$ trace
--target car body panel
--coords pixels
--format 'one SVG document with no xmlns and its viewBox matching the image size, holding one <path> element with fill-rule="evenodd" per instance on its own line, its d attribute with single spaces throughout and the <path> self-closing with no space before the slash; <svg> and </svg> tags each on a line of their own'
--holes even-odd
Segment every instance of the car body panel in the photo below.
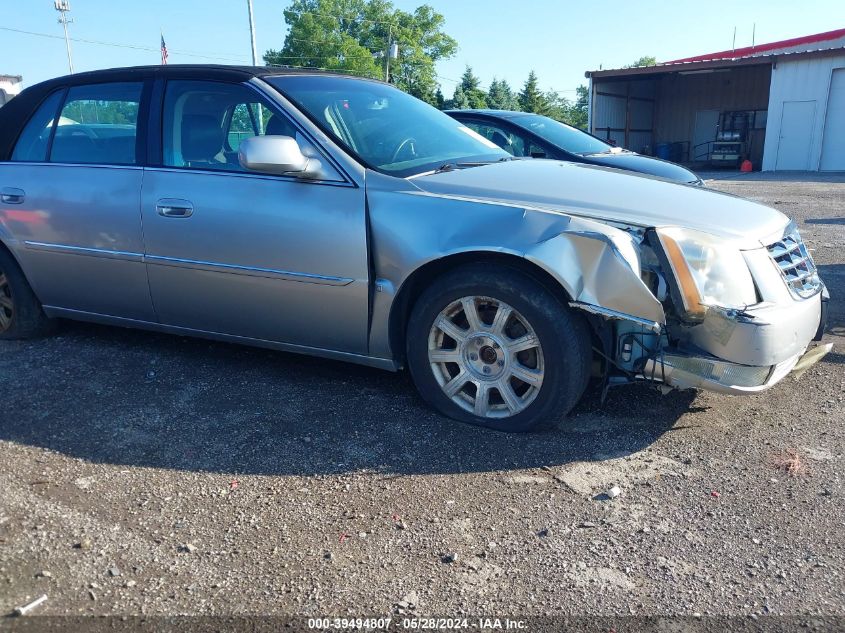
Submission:
<svg viewBox="0 0 845 633">
<path fill-rule="evenodd" d="M 557 279 L 572 300 L 599 306 L 652 323 L 664 321 L 663 308 L 639 278 L 639 263 L 634 253 L 625 247 L 627 235 L 619 229 L 587 219 L 528 209 L 515 205 L 473 201 L 427 193 L 419 190 L 420 179 L 409 182 L 369 171 L 367 187 L 374 272 L 380 284 L 375 297 L 370 352 L 378 356 L 390 356 L 403 351 L 391 349 L 388 333 L 392 301 L 412 274 L 432 261 L 463 253 L 498 253 L 527 259 Z"/>
<path fill-rule="evenodd" d="M 754 249 L 760 246 L 760 236 L 781 231 L 788 223 L 786 216 L 772 209 L 734 196 L 696 187 L 681 186 L 657 179 L 640 177 L 623 171 L 560 161 L 519 160 L 472 169 L 447 172 L 415 178 L 415 185 L 432 194 L 462 197 L 468 199 L 517 204 L 597 219 L 647 227 L 679 225 L 712 233 Z"/>
<path fill-rule="evenodd" d="M 631 151 L 622 151 L 603 154 L 592 154 L 579 157 L 581 162 L 654 176 L 686 184 L 696 184 L 700 181 L 692 171 L 675 163 L 658 158 L 645 156 Z"/>
<path fill-rule="evenodd" d="M 265 340 L 328 348 L 359 354 L 366 353 L 368 291 L 369 287 L 364 195 L 358 187 L 247 174 L 147 168 L 141 198 L 150 290 L 160 323 Z M 161 199 L 179 199 L 189 201 L 194 209 L 190 217 L 163 217 L 156 209 Z"/>
<path fill-rule="evenodd" d="M 95 312 L 123 318 L 154 319 L 144 262 L 139 197 L 142 175 L 141 167 L 131 167 L 22 163 L 2 164 L 4 186 L 12 185 L 25 193 L 23 203 L 0 206 L 0 224 L 3 232 L 10 236 L 14 252 L 43 305 Z"/>
</svg>

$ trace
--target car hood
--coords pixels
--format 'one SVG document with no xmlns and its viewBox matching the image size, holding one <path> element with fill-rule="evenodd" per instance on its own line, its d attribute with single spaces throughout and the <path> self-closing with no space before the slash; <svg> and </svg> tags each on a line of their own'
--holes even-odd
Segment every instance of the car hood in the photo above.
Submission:
<svg viewBox="0 0 845 633">
<path fill-rule="evenodd" d="M 609 167 L 628 170 L 656 176 L 682 183 L 698 183 L 698 177 L 692 171 L 674 163 L 629 152 L 621 152 L 619 153 L 610 153 L 585 155 L 581 158 L 589 163 Z"/>
<path fill-rule="evenodd" d="M 510 204 L 643 227 L 678 226 L 694 229 L 727 238 L 740 243 L 742 248 L 757 248 L 767 238 L 783 229 L 790 222 L 785 215 L 766 206 L 734 196 L 699 187 L 677 184 L 660 179 L 597 166 L 550 160 L 517 160 L 415 177 L 412 183 L 429 194 L 497 203 Z"/>
</svg>

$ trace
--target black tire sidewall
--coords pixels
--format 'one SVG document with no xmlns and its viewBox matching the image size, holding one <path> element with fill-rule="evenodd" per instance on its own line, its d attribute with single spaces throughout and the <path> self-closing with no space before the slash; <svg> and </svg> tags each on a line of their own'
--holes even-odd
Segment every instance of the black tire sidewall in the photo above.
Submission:
<svg viewBox="0 0 845 633">
<path fill-rule="evenodd" d="M 13 312 L 11 324 L 7 330 L 0 332 L 0 340 L 9 340 L 33 337 L 45 332 L 48 325 L 48 319 L 44 314 L 39 302 L 15 259 L 4 249 L 0 246 L 0 268 L 6 276 L 9 285 L 13 307 Z"/>
<path fill-rule="evenodd" d="M 456 270 L 438 279 L 419 297 L 412 310 L 406 337 L 408 366 L 415 383 L 423 398 L 442 413 L 460 421 L 507 432 L 524 432 L 550 426 L 564 417 L 582 395 L 588 381 L 590 360 L 589 331 L 580 315 L 576 315 L 533 278 L 515 269 L 475 265 Z M 442 390 L 428 362 L 428 339 L 431 326 L 442 310 L 453 301 L 466 296 L 487 296 L 503 301 L 519 312 L 531 325 L 540 340 L 544 356 L 544 378 L 540 393 L 525 410 L 514 416 L 502 419 L 478 417 L 456 405 Z"/>
</svg>

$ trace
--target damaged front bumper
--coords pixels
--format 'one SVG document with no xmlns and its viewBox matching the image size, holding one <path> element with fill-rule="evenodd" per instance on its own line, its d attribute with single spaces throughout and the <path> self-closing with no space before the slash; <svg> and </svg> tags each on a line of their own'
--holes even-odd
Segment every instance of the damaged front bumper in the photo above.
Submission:
<svg viewBox="0 0 845 633">
<path fill-rule="evenodd" d="M 762 305 L 739 314 L 714 311 L 690 335 L 691 350 L 674 349 L 663 350 L 645 361 L 639 378 L 677 389 L 699 388 L 729 394 L 748 394 L 765 390 L 776 384 L 794 370 L 802 372 L 823 358 L 832 348 L 832 343 L 807 349 L 812 340 L 820 340 L 826 324 L 827 290 L 809 300 L 788 305 Z"/>
<path fill-rule="evenodd" d="M 679 389 L 697 388 L 726 394 L 737 395 L 749 394 L 763 391 L 775 385 L 795 369 L 805 370 L 823 358 L 832 348 L 832 343 L 810 349 L 802 354 L 798 354 L 772 366 L 754 366 L 735 364 L 711 356 L 695 356 L 672 352 L 663 353 L 658 357 L 647 360 L 640 378 L 668 387 Z"/>
</svg>

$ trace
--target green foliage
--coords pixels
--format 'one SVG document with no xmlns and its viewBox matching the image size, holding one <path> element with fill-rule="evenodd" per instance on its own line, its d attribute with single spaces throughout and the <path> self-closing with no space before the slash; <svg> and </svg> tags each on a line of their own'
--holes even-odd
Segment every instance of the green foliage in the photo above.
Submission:
<svg viewBox="0 0 845 633">
<path fill-rule="evenodd" d="M 521 91 L 518 96 L 518 104 L 521 111 L 547 115 L 552 111 L 552 105 L 548 102 L 547 98 L 539 88 L 539 82 L 536 74 L 532 69 Z"/>
<path fill-rule="evenodd" d="M 518 105 L 516 96 L 506 80 L 498 80 L 494 78 L 489 87 L 486 100 L 489 108 L 504 110 L 516 110 Z"/>
<path fill-rule="evenodd" d="M 587 86 L 582 84 L 576 88 L 576 100 L 569 110 L 569 120 L 566 122 L 575 127 L 586 130 L 588 122 L 588 90 Z"/>
<path fill-rule="evenodd" d="M 453 98 L 445 105 L 450 109 L 468 109 L 471 107 L 461 85 L 460 84 L 456 86 Z"/>
<path fill-rule="evenodd" d="M 435 92 L 435 101 L 434 105 L 439 109 L 442 110 L 446 108 L 446 101 L 444 96 L 439 86 L 438 86 Z"/>
<path fill-rule="evenodd" d="M 421 5 L 413 13 L 397 10 L 389 0 L 294 0 L 284 14 L 289 29 L 282 50 L 268 50 L 263 57 L 267 64 L 329 69 L 374 78 L 385 78 L 389 40 L 399 44 L 399 59 L 389 59 L 390 81 L 411 94 L 433 104 L 437 103 L 436 61 L 451 57 L 457 49 L 457 42 L 442 31 L 446 20 L 428 5 Z"/>
<path fill-rule="evenodd" d="M 629 65 L 623 66 L 623 68 L 631 68 L 640 67 L 657 66 L 657 59 L 653 56 L 643 56 Z"/>
<path fill-rule="evenodd" d="M 470 66 L 467 66 L 461 78 L 461 81 L 456 88 L 456 95 L 459 88 L 467 102 L 467 108 L 478 109 L 487 108 L 486 93 L 480 88 L 481 82 L 479 78 L 475 76 Z"/>
<path fill-rule="evenodd" d="M 138 109 L 138 103 L 129 101 L 93 100 L 78 100 L 68 103 L 62 111 L 61 116 L 79 123 L 96 124 L 137 125 Z"/>
</svg>

